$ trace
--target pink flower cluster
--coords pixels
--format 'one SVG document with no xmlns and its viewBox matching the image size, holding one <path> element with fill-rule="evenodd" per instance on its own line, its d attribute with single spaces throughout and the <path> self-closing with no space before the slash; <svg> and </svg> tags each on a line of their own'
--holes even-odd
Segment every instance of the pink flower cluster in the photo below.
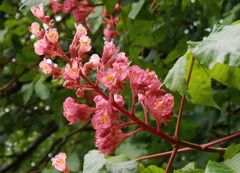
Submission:
<svg viewBox="0 0 240 173">
<path fill-rule="evenodd" d="M 112 109 L 111 102 L 107 100 L 105 100 L 102 96 L 98 95 L 94 99 L 96 106 L 95 114 L 92 119 L 92 124 L 94 128 L 96 131 L 96 145 L 102 153 L 107 154 L 113 153 L 118 146 L 124 139 L 126 136 L 126 134 L 124 135 L 121 129 L 119 116 L 117 115 L 117 111 Z M 124 103 L 123 98 L 119 96 L 121 101 L 120 102 Z"/>
<path fill-rule="evenodd" d="M 132 92 L 131 116 L 135 116 L 134 109 L 137 99 L 143 109 L 146 124 L 148 124 L 148 111 L 156 121 L 158 130 L 160 130 L 160 125 L 165 124 L 172 118 L 174 103 L 174 97 L 161 88 L 162 84 L 154 71 L 145 70 L 137 66 L 131 66 L 127 56 L 124 52 L 120 52 L 113 42 L 106 42 L 103 48 L 102 55 L 94 54 L 88 55 L 92 47 L 91 40 L 87 35 L 87 29 L 81 24 L 76 25 L 76 32 L 72 41 L 69 47 L 69 55 L 65 54 L 59 45 L 58 40 L 58 33 L 56 29 L 52 27 L 52 22 L 48 22 L 48 29 L 40 29 L 40 25 L 34 22 L 29 30 L 36 35 L 39 40 L 34 44 L 36 53 L 47 57 L 54 58 L 58 56 L 62 58 L 66 61 L 66 65 L 62 68 L 56 67 L 50 63 L 44 58 L 39 65 L 44 74 L 52 74 L 54 79 L 61 76 L 64 81 L 63 86 L 69 89 L 76 91 L 76 96 L 80 98 L 84 96 L 87 91 L 92 93 L 95 103 L 95 108 L 89 106 L 85 104 L 78 104 L 75 99 L 69 97 L 63 102 L 64 115 L 71 126 L 79 121 L 86 121 L 91 120 L 93 126 L 96 131 L 96 145 L 102 153 L 107 154 L 113 153 L 123 140 L 132 135 L 142 130 L 141 128 L 135 131 L 128 133 L 123 133 L 122 129 L 135 122 L 126 122 L 122 120 L 122 115 L 115 105 L 117 105 L 124 109 L 125 104 L 124 99 L 121 94 L 124 87 L 129 81 Z M 94 82 L 89 79 L 89 76 L 93 77 L 95 73 L 96 81 Z M 102 87 L 107 88 L 107 96 L 100 88 Z M 43 15 L 38 19 L 42 20 Z M 40 40 L 43 44 L 38 44 Z"/>
<path fill-rule="evenodd" d="M 113 13 L 108 13 L 106 9 L 106 7 L 103 11 L 103 23 L 107 24 L 106 25 L 106 26 L 103 32 L 104 36 L 107 41 L 112 41 L 110 40 L 115 39 L 119 37 L 119 34 L 117 30 L 116 29 L 117 23 L 118 25 L 119 20 L 118 16 L 115 14 L 120 11 L 121 7 L 119 3 L 118 2 L 115 6 L 114 11 Z"/>
<path fill-rule="evenodd" d="M 53 13 L 60 13 L 58 12 L 70 13 L 72 14 L 76 21 L 81 22 L 87 22 L 87 16 L 93 11 L 93 7 L 91 6 L 87 0 L 83 0 L 79 2 L 76 0 L 64 0 L 64 2 L 62 3 L 58 1 L 60 0 L 53 0 L 48 4 L 52 9 Z"/>
</svg>

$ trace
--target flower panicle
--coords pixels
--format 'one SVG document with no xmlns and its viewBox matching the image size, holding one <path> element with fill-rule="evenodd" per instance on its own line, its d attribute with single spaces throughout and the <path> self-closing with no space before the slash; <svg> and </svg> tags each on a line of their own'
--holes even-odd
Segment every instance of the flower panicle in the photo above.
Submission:
<svg viewBox="0 0 240 173">
<path fill-rule="evenodd" d="M 126 122 L 122 120 L 123 114 L 116 108 L 116 104 L 122 108 L 126 107 L 125 101 L 122 92 L 129 82 L 132 95 L 132 115 L 134 116 L 135 103 L 139 102 L 144 111 L 145 123 L 148 124 L 148 111 L 156 122 L 159 131 L 162 124 L 167 124 L 171 119 L 173 114 L 174 100 L 174 96 L 162 89 L 162 83 L 158 78 L 156 73 L 148 69 L 145 70 L 140 67 L 135 65 L 131 65 L 129 59 L 124 52 L 121 52 L 113 42 L 106 41 L 104 45 L 102 54 L 91 53 L 92 46 L 91 41 L 87 34 L 87 29 L 81 24 L 76 24 L 76 31 L 72 41 L 69 47 L 69 54 L 65 53 L 60 46 L 59 41 L 59 35 L 57 29 L 48 23 L 49 27 L 42 29 L 39 23 L 34 22 L 30 28 L 30 32 L 36 36 L 37 40 L 34 44 L 35 53 L 45 57 L 39 64 L 41 71 L 45 74 L 51 74 L 55 80 L 60 77 L 63 79 L 63 87 L 75 91 L 78 98 L 84 97 L 95 102 L 95 106 L 91 105 L 83 104 L 78 103 L 77 99 L 68 96 L 63 103 L 63 113 L 70 125 L 80 122 L 91 121 L 93 127 L 96 131 L 95 135 L 96 145 L 102 153 L 107 154 L 113 153 L 117 147 L 121 144 L 124 139 L 141 131 L 142 129 L 127 133 L 122 129 L 130 125 L 135 125 L 131 122 Z M 34 15 L 39 18 L 42 23 L 45 23 L 45 14 L 42 10 L 42 4 L 32 10 Z M 66 61 L 65 65 L 61 67 L 53 62 L 56 58 L 61 58 Z M 98 91 L 101 88 L 105 88 L 109 97 L 101 95 Z M 72 9 L 74 0 L 69 1 L 70 7 L 62 9 L 67 12 Z M 94 76 L 95 82 L 89 80 L 89 76 Z"/>
</svg>

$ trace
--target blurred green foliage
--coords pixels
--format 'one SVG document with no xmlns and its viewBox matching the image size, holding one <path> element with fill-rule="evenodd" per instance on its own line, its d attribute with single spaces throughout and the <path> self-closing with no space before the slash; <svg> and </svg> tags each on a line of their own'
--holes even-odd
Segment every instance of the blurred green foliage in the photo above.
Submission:
<svg viewBox="0 0 240 173">
<path fill-rule="evenodd" d="M 94 149 L 94 133 L 88 124 L 77 124 L 69 127 L 62 114 L 62 103 L 66 97 L 75 93 L 62 87 L 62 80 L 51 81 L 51 77 L 41 74 L 38 69 L 38 62 L 42 59 L 36 55 L 33 50 L 34 40 L 28 30 L 31 23 L 36 20 L 26 8 L 29 3 L 19 11 L 19 7 L 23 4 L 16 0 L 2 0 L 0 6 L 0 121 L 0 172 L 16 172 L 20 173 L 33 172 L 41 172 L 46 173 L 57 172 L 49 166 L 51 157 L 60 151 L 67 152 L 69 165 L 71 172 L 78 172 L 83 169 L 83 157 L 89 150 Z M 188 48 L 187 41 L 200 41 L 204 37 L 209 35 L 213 27 L 218 28 L 218 25 L 228 25 L 240 18 L 240 2 L 236 0 L 158 0 L 155 8 L 151 8 L 152 1 L 142 0 L 121 0 L 122 8 L 118 30 L 121 36 L 117 43 L 122 51 L 126 52 L 132 63 L 155 71 L 163 81 L 177 60 L 176 71 L 172 70 L 172 77 L 167 79 L 174 82 L 175 92 L 175 115 L 180 103 L 180 93 L 187 93 L 183 78 L 178 74 L 183 74 L 189 59 L 178 58 L 184 55 Z M 210 70 L 200 64 L 195 64 L 193 74 L 200 77 L 190 82 L 188 93 L 196 98 L 190 97 L 195 103 L 213 106 L 217 108 L 193 104 L 189 102 L 185 105 L 180 135 L 183 139 L 198 143 L 204 143 L 227 135 L 240 129 L 240 117 L 239 66 L 231 67 L 221 64 Z M 208 160 L 222 160 L 218 155 L 193 151 L 185 153 L 178 154 L 172 168 L 179 169 L 176 173 L 196 168 L 191 165 L 185 168 L 181 168 L 194 160 L 200 173 L 202 168 L 214 172 L 216 168 L 224 168 L 232 170 L 236 168 L 233 164 L 240 157 L 228 153 L 223 164 Z M 131 159 L 145 155 L 171 150 L 171 146 L 146 132 L 142 132 L 124 142 L 117 150 L 117 154 L 125 154 Z M 61 20 L 56 22 L 61 38 L 61 45 L 66 51 L 73 36 L 74 20 L 70 15 L 61 14 Z M 94 51 L 100 54 L 102 50 L 103 42 L 101 19 L 100 15 L 92 15 L 90 21 L 95 31 L 90 36 L 93 41 Z M 169 157 L 162 157 L 141 162 L 145 165 L 155 164 L 157 166 L 141 167 L 143 173 L 162 172 L 161 167 L 165 167 Z M 172 135 L 174 131 L 176 120 L 176 115 L 173 120 L 163 130 Z M 107 0 L 104 3 L 111 12 L 115 1 Z M 222 147 L 237 144 L 240 140 L 238 139 L 233 141 L 221 144 Z M 127 88 L 124 94 L 126 101 L 131 102 Z M 137 114 L 141 115 L 141 109 L 137 107 Z M 208 43 L 202 42 L 201 48 Z M 205 100 L 200 100 L 202 96 L 206 96 Z M 202 56 L 201 50 L 197 58 Z M 223 34 L 227 39 L 230 35 Z M 238 36 L 232 35 L 236 40 Z M 99 13 L 102 7 L 98 7 Z M 203 64 L 209 63 L 203 60 Z"/>
</svg>

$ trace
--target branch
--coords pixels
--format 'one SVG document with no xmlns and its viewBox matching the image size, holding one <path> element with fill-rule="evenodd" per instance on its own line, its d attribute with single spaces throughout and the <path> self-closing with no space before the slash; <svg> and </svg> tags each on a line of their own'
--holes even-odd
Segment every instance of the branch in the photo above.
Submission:
<svg viewBox="0 0 240 173">
<path fill-rule="evenodd" d="M 231 140 L 240 136 L 240 131 L 238 131 L 230 135 L 219 139 L 205 144 L 199 145 L 204 149 L 201 151 L 209 152 L 208 150 L 204 150 L 210 147 L 218 144 L 224 142 Z M 148 159 L 155 158 L 163 156 L 169 155 L 173 153 L 173 151 L 167 151 L 167 152 L 155 154 L 141 157 L 134 159 L 137 161 Z M 195 149 L 187 147 L 186 148 L 182 148 L 177 151 L 178 152 L 180 153 L 181 152 L 191 151 Z M 219 153 L 220 153 L 224 152 L 224 148 L 214 148 L 216 151 L 217 149 Z"/>
</svg>

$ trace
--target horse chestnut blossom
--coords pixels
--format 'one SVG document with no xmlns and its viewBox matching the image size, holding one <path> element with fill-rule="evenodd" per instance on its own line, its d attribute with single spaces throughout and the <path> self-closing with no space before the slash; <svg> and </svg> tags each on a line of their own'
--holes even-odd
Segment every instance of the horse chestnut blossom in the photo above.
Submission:
<svg viewBox="0 0 240 173">
<path fill-rule="evenodd" d="M 139 125 L 144 124 L 150 126 L 148 123 L 149 111 L 157 126 L 156 133 L 160 132 L 162 124 L 167 124 L 171 119 L 173 114 L 174 98 L 171 94 L 162 89 L 162 83 L 158 78 L 155 72 L 148 69 L 144 69 L 135 65 L 131 66 L 129 59 L 124 52 L 121 52 L 113 42 L 106 41 L 104 45 L 102 54 L 90 54 L 90 50 L 92 49 L 91 40 L 87 35 L 87 29 L 81 24 L 76 24 L 74 37 L 69 47 L 69 54 L 64 52 L 60 46 L 59 41 L 59 35 L 57 29 L 52 26 L 53 22 L 48 22 L 46 29 L 41 29 L 38 23 L 32 23 L 30 31 L 37 36 L 37 40 L 34 45 L 36 54 L 49 58 L 61 58 L 67 62 L 62 67 L 55 67 L 47 62 L 45 58 L 40 63 L 40 67 L 43 73 L 48 74 L 52 74 L 54 78 L 58 77 L 62 77 L 63 81 L 63 87 L 74 90 L 77 97 L 84 97 L 86 92 L 93 96 L 86 99 L 93 98 L 95 106 L 78 103 L 73 97 L 67 97 L 63 104 L 63 114 L 71 126 L 79 121 L 82 122 L 90 121 L 95 131 L 96 146 L 103 154 L 112 154 L 121 143 L 127 138 L 145 129 Z M 58 12 L 60 8 L 66 12 L 73 11 L 79 3 L 74 0 L 67 0 L 62 4 L 57 1 L 51 1 L 52 8 L 59 8 L 54 10 Z M 122 92 L 128 83 L 130 84 L 132 99 L 130 108 L 125 102 Z M 145 119 L 142 123 L 135 113 L 135 106 L 137 102 L 142 106 Z M 33 9 L 34 14 L 41 21 L 46 24 L 42 19 L 46 17 L 42 9 L 42 5 Z M 123 129 L 131 125 L 140 126 L 136 130 L 129 132 Z M 129 113 L 127 108 L 132 109 Z M 127 121 L 129 119 L 132 121 Z"/>
<path fill-rule="evenodd" d="M 51 0 L 48 5 L 52 8 L 53 13 L 60 13 L 61 11 L 65 13 L 71 13 L 75 19 L 76 21 L 80 22 L 84 22 L 88 23 L 87 17 L 92 11 L 93 13 L 93 8 L 89 3 L 87 0 L 83 0 L 80 2 L 79 2 L 76 0 L 66 0 L 62 3 L 57 0 Z"/>
<path fill-rule="evenodd" d="M 74 124 L 78 121 L 84 122 L 85 121 L 89 120 L 91 114 L 92 114 L 94 110 L 95 109 L 84 104 L 78 104 L 73 98 L 69 97 L 64 101 L 63 105 L 64 113 L 65 118 L 68 120 L 70 125 Z"/>
<path fill-rule="evenodd" d="M 103 17 L 103 24 L 104 22 L 106 24 L 106 28 L 105 26 L 103 33 L 106 40 L 106 41 L 110 41 L 114 39 L 117 39 L 119 37 L 119 33 L 116 29 L 117 25 L 119 21 L 119 20 L 118 16 L 116 16 L 113 14 L 120 11 L 121 7 L 119 3 L 116 3 L 114 10 L 114 13 L 112 13 L 109 14 L 106 9 L 103 9 L 103 13 L 102 11 Z"/>
<path fill-rule="evenodd" d="M 67 157 L 65 153 L 60 153 L 58 154 L 54 157 L 51 159 L 52 163 L 52 166 L 59 171 L 65 173 L 69 173 L 69 170 L 66 163 L 66 159 Z"/>
</svg>

